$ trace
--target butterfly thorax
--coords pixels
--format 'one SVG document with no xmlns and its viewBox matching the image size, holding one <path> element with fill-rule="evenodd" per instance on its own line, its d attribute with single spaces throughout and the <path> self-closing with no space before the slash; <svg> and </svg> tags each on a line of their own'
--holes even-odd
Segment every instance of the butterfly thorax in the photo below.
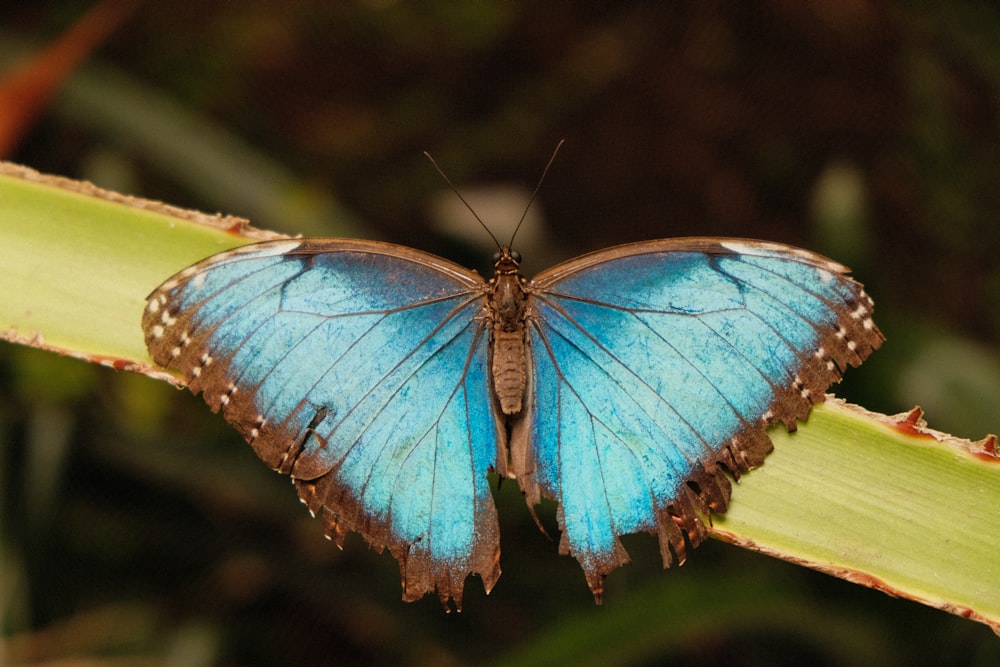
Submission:
<svg viewBox="0 0 1000 667">
<path fill-rule="evenodd" d="M 503 247 L 494 259 L 495 273 L 490 285 L 488 300 L 492 318 L 491 343 L 491 366 L 494 392 L 505 415 L 520 414 L 527 380 L 527 359 L 525 349 L 525 318 L 527 294 L 524 288 L 524 280 L 518 269 L 519 255 L 508 247 Z"/>
</svg>

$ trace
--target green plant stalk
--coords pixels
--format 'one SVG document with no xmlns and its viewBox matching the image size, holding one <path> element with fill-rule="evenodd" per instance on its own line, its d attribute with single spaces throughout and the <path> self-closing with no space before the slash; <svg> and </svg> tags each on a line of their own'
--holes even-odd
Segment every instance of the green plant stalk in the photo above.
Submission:
<svg viewBox="0 0 1000 667">
<path fill-rule="evenodd" d="M 925 429 L 915 413 L 907 418 L 876 415 L 830 400 L 791 436 L 778 427 L 771 432 L 776 448 L 763 467 L 744 476 L 737 485 L 729 513 L 713 518 L 713 534 L 721 539 L 979 621 L 1000 632 L 1000 560 L 994 556 L 1000 539 L 1000 467 L 995 436 L 973 444 Z M 277 235 L 250 228 L 242 219 L 206 215 L 102 191 L 87 184 L 43 176 L 22 167 L 0 163 L 0 336 L 8 340 L 179 383 L 179 379 L 155 367 L 146 353 L 140 323 L 146 295 L 177 270 L 221 250 Z"/>
</svg>

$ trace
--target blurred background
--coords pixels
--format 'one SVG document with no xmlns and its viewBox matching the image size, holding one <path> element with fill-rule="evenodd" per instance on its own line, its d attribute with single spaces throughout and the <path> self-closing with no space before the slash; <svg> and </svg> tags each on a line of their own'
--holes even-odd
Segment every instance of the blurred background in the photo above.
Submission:
<svg viewBox="0 0 1000 667">
<path fill-rule="evenodd" d="M 160 2 L 50 1 L 0 5 L 0 158 L 170 204 L 246 216 L 257 226 L 295 234 L 376 237 L 436 252 L 488 274 L 492 243 L 421 154 L 429 150 L 501 240 L 505 242 L 557 141 L 567 140 L 517 240 L 528 276 L 558 260 L 620 242 L 684 235 L 750 236 L 805 246 L 848 264 L 874 297 L 887 344 L 835 390 L 839 396 L 889 414 L 921 404 L 932 427 L 974 439 L 1000 429 L 1000 10 L 986 3 L 915 3 L 839 0 L 736 2 L 590 2 L 428 1 Z M 504 574 L 488 599 L 476 578 L 467 583 L 464 613 L 444 615 L 435 599 L 402 604 L 396 562 L 352 537 L 341 552 L 325 541 L 286 479 L 267 470 L 238 436 L 197 398 L 149 380 L 3 343 L 0 359 L 0 664 L 81 665 L 526 664 L 999 664 L 1000 641 L 983 626 L 723 544 L 708 543 L 682 568 L 662 573 L 653 537 L 627 539 L 634 563 L 608 577 L 605 606 L 596 609 L 577 564 L 537 531 L 514 484 L 499 489 Z"/>
</svg>

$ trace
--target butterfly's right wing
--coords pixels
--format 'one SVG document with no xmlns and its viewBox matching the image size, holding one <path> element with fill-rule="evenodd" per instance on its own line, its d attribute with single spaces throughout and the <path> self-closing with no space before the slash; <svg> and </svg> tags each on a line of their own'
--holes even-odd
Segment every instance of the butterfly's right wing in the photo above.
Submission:
<svg viewBox="0 0 1000 667">
<path fill-rule="evenodd" d="M 483 321 L 484 283 L 476 273 L 419 251 L 377 242 L 320 239 L 265 242 L 222 253 L 182 271 L 151 294 L 143 323 L 148 347 L 156 363 L 181 370 L 190 388 L 235 426 L 269 466 L 293 477 L 304 503 L 325 517 L 328 535 L 340 544 L 347 531 L 360 532 L 377 550 L 387 546 L 400 563 L 405 599 L 414 600 L 436 589 L 443 602 L 452 599 L 460 606 L 465 576 L 479 572 L 488 592 L 500 574 L 498 524 L 486 473 L 496 462 L 499 425 L 493 413 L 487 365 L 488 330 Z"/>
<path fill-rule="evenodd" d="M 600 599 L 604 575 L 628 560 L 619 536 L 644 530 L 659 535 L 664 565 L 683 560 L 687 544 L 696 545 L 707 533 L 699 513 L 724 512 L 731 492 L 725 469 L 736 475 L 761 463 L 772 445 L 764 430 L 778 420 L 792 428 L 849 365 L 857 365 L 884 340 L 871 318 L 873 304 L 860 285 L 845 275 L 847 268 L 813 253 L 773 243 L 730 239 L 666 239 L 622 246 L 586 255 L 548 270 L 530 283 L 529 330 L 531 383 L 524 418 L 514 423 L 511 440 L 512 469 L 532 506 L 544 496 L 559 502 L 560 550 L 579 559 L 595 596 Z"/>
</svg>

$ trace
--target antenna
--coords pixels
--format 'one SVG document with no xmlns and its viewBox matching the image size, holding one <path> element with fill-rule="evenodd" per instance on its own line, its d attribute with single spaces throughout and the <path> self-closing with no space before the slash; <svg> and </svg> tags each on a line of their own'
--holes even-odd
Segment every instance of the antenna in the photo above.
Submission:
<svg viewBox="0 0 1000 667">
<path fill-rule="evenodd" d="M 424 156 L 428 159 L 442 178 L 479 223 L 487 232 L 500 250 L 504 247 L 481 218 L 458 190 L 428 151 L 423 151 Z M 565 140 L 560 140 L 553 151 L 523 212 L 511 236 L 508 248 L 512 245 L 515 237 L 526 217 L 527 213 L 538 194 L 546 176 Z"/>
<path fill-rule="evenodd" d="M 540 190 L 542 184 L 559 151 L 565 142 L 562 138 L 557 144 L 551 155 L 549 160 L 546 165 L 531 196 L 528 201 L 523 213 L 517 224 L 513 233 L 512 233 L 508 247 L 512 246 L 515 237 L 526 217 L 527 213 Z"/>
<path fill-rule="evenodd" d="M 443 170 L 439 166 L 428 151 L 422 152 L 432 164 L 439 174 L 459 199 L 472 214 L 474 217 L 487 232 L 494 241 L 498 249 L 503 247 L 489 228 L 472 207 L 461 194 L 457 188 L 450 180 Z"/>
</svg>

